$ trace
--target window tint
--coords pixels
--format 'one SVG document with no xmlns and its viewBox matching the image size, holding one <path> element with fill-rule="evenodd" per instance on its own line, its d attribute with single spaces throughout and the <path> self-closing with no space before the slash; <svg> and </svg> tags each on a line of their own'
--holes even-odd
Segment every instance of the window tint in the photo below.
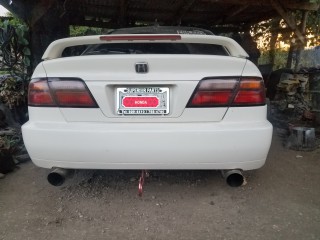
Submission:
<svg viewBox="0 0 320 240">
<path fill-rule="evenodd" d="M 225 56 L 229 55 L 225 48 L 220 45 L 209 44 L 187 43 L 112 43 L 108 44 L 90 45 L 81 55 L 95 55 L 118 54 L 188 54 L 211 55 L 221 55 Z"/>
</svg>

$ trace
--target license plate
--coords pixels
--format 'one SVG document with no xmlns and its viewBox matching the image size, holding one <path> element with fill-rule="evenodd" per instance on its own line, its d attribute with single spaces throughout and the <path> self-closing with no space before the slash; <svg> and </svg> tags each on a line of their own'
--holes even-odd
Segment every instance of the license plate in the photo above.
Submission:
<svg viewBox="0 0 320 240">
<path fill-rule="evenodd" d="M 165 115 L 169 114 L 169 88 L 163 87 L 129 87 L 125 88 L 117 88 L 117 114 L 122 115 Z"/>
</svg>

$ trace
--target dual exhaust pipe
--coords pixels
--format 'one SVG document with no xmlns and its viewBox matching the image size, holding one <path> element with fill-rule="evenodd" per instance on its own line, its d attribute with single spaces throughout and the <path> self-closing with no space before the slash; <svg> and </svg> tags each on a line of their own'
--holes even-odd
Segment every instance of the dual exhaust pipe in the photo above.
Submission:
<svg viewBox="0 0 320 240">
<path fill-rule="evenodd" d="M 52 185 L 55 186 L 61 186 L 65 181 L 65 180 L 73 175 L 74 170 L 68 169 L 58 168 L 56 168 L 50 172 L 47 177 L 48 182 Z"/>
<path fill-rule="evenodd" d="M 65 180 L 73 175 L 74 170 L 68 169 L 58 168 L 56 168 L 48 174 L 47 179 L 50 184 L 54 186 L 61 186 L 65 181 Z M 241 170 L 237 169 L 233 169 L 231 170 L 222 170 L 221 172 L 223 177 L 226 181 L 229 186 L 233 187 L 237 187 L 241 186 L 245 183 L 245 179 Z"/>
<path fill-rule="evenodd" d="M 226 181 L 229 186 L 234 187 L 239 187 L 246 183 L 245 178 L 243 175 L 243 171 L 239 169 L 233 169 L 231 170 L 222 170 L 221 172 L 223 177 Z"/>
</svg>

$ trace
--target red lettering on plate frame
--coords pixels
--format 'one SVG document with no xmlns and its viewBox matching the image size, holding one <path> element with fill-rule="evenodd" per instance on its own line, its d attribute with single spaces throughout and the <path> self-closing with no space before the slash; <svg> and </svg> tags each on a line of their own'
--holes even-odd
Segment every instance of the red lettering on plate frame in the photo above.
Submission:
<svg viewBox="0 0 320 240">
<path fill-rule="evenodd" d="M 159 106 L 159 98 L 155 96 L 125 96 L 122 100 L 122 105 L 127 108 L 155 108 Z"/>
</svg>

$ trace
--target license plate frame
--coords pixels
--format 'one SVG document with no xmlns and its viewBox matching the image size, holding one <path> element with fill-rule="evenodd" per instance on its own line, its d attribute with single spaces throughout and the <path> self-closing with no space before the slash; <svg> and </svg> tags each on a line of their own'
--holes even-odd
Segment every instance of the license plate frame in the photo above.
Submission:
<svg viewBox="0 0 320 240">
<path fill-rule="evenodd" d="M 169 87 L 147 86 L 140 86 L 136 87 L 118 87 L 116 90 L 116 113 L 119 115 L 167 115 L 170 113 L 169 106 L 169 95 L 170 91 Z"/>
</svg>

